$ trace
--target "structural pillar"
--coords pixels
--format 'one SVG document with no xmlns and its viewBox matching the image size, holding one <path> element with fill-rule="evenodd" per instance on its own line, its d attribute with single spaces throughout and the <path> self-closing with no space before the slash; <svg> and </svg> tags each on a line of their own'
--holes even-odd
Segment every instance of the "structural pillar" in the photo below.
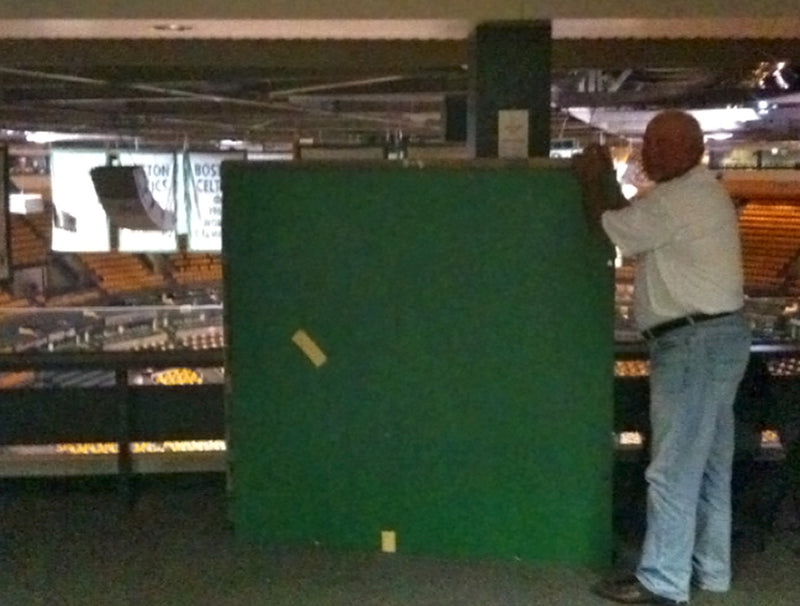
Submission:
<svg viewBox="0 0 800 606">
<path fill-rule="evenodd" d="M 474 158 L 549 156 L 550 140 L 551 27 L 550 21 L 531 21 L 504 21 L 490 22 L 477 26 L 471 40 L 470 59 L 470 83 L 468 103 L 468 144 Z"/>
</svg>

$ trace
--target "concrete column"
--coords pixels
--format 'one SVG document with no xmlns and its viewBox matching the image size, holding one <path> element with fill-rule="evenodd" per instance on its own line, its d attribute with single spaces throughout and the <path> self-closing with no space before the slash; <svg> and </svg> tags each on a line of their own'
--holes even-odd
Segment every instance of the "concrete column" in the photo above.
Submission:
<svg viewBox="0 0 800 606">
<path fill-rule="evenodd" d="M 470 86 L 468 102 L 468 144 L 474 158 L 499 157 L 523 157 L 527 145 L 527 156 L 549 156 L 550 137 L 551 25 L 549 21 L 506 21 L 490 22 L 477 26 L 471 41 L 470 58 Z"/>
</svg>

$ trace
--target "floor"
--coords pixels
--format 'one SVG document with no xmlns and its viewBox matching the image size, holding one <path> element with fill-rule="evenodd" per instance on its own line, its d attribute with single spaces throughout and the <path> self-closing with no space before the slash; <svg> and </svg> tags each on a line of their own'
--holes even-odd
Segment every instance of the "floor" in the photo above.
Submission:
<svg viewBox="0 0 800 606">
<path fill-rule="evenodd" d="M 3 480 L 0 484 L 0 606 L 57 606 L 159 604 L 170 606 L 351 605 L 363 606 L 446 605 L 607 605 L 588 590 L 603 571 L 543 565 L 517 561 L 458 561 L 396 554 L 340 552 L 310 547 L 249 546 L 235 540 L 227 519 L 225 481 L 221 474 L 175 474 L 140 479 L 133 508 L 129 510 L 111 478 L 79 481 Z M 774 528 L 763 540 L 744 526 L 738 530 L 735 545 L 735 583 L 731 593 L 721 596 L 700 592 L 692 597 L 692 604 L 736 606 L 795 606 L 800 603 L 800 532 L 794 513 L 778 516 Z M 634 559 L 642 520 L 631 500 L 617 507 L 619 564 Z"/>
</svg>

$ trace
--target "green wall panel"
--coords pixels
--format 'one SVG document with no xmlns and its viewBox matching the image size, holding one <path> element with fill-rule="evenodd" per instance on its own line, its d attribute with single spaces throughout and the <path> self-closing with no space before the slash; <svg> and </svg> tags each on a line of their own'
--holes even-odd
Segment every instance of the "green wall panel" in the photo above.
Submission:
<svg viewBox="0 0 800 606">
<path fill-rule="evenodd" d="M 237 535 L 257 541 L 319 543 L 336 547 L 380 549 L 380 531 L 395 530 L 399 552 L 471 557 L 516 557 L 539 560 L 598 564 L 607 562 L 611 548 L 612 280 L 608 249 L 588 234 L 581 210 L 577 183 L 566 165 L 549 162 L 509 163 L 487 161 L 419 167 L 388 163 L 324 164 L 230 163 L 223 164 L 223 250 L 227 317 L 232 515 Z M 299 328 L 306 331 L 328 357 L 319 368 L 290 340 Z"/>
</svg>

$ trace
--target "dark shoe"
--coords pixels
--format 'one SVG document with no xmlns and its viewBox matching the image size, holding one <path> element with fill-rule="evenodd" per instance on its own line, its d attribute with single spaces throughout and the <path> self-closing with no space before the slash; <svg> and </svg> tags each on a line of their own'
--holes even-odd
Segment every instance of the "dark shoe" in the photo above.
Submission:
<svg viewBox="0 0 800 606">
<path fill-rule="evenodd" d="M 593 588 L 593 592 L 602 597 L 619 603 L 630 604 L 682 604 L 686 602 L 677 602 L 668 598 L 655 594 L 642 585 L 640 581 L 634 576 L 629 574 L 621 577 L 613 578 L 602 581 Z"/>
</svg>

